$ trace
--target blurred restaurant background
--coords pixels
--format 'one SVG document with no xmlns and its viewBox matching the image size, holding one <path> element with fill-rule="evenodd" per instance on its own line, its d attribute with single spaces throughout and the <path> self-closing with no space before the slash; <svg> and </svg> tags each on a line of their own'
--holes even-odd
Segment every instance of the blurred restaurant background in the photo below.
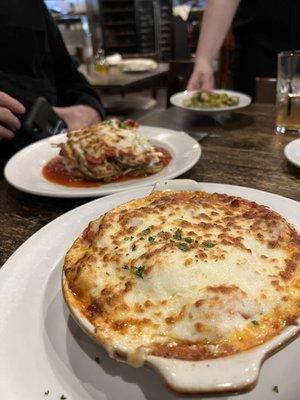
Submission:
<svg viewBox="0 0 300 400">
<path fill-rule="evenodd" d="M 169 98 L 172 94 L 185 89 L 189 77 L 193 69 L 195 54 L 205 6 L 205 0 L 186 1 L 181 0 L 46 0 L 47 5 L 58 25 L 69 52 L 78 62 L 80 71 L 84 73 L 88 80 L 101 96 L 109 115 L 138 117 L 151 109 L 167 107 Z M 231 32 L 229 32 L 214 64 L 216 88 L 231 88 L 230 62 L 234 44 Z M 155 61 L 156 65 L 151 74 L 143 73 L 124 73 L 117 64 L 120 59 L 133 59 L 150 59 Z M 98 62 L 105 64 L 102 69 L 94 66 Z"/>
</svg>

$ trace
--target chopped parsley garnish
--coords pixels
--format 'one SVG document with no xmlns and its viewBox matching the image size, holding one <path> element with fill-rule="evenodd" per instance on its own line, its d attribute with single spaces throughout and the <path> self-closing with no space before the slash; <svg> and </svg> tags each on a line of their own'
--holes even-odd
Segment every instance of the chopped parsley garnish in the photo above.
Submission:
<svg viewBox="0 0 300 400">
<path fill-rule="evenodd" d="M 102 124 L 109 125 L 113 125 L 113 121 L 110 119 L 102 121 Z"/>
<path fill-rule="evenodd" d="M 273 389 L 272 389 L 275 393 L 279 393 L 279 391 L 278 386 L 273 386 Z"/>
<path fill-rule="evenodd" d="M 133 239 L 133 236 L 129 236 L 131 237 L 125 237 L 124 240 L 127 241 L 128 241 Z"/>
<path fill-rule="evenodd" d="M 193 239 L 191 237 L 187 237 L 184 239 L 188 244 L 189 242 L 189 244 L 193 242 Z"/>
<path fill-rule="evenodd" d="M 135 251 L 137 246 L 134 244 L 133 245 L 131 249 L 133 251 Z"/>
<path fill-rule="evenodd" d="M 214 247 L 217 245 L 211 242 L 205 241 L 207 242 L 203 242 L 202 244 L 205 249 L 209 249 Z"/>
<path fill-rule="evenodd" d="M 155 241 L 155 237 L 151 236 L 149 236 L 148 239 L 149 242 L 152 243 Z"/>
<path fill-rule="evenodd" d="M 182 240 L 182 231 L 179 229 L 178 228 L 175 232 L 175 234 L 173 236 L 174 239 L 178 240 Z"/>
<path fill-rule="evenodd" d="M 44 392 L 44 395 L 47 396 L 49 395 L 50 391 L 48 390 Z"/>
<path fill-rule="evenodd" d="M 67 400 L 67 397 L 65 395 L 61 395 L 60 400 Z"/>
<path fill-rule="evenodd" d="M 142 235 L 146 235 L 149 234 L 151 229 L 149 227 L 145 229 L 141 232 Z"/>
<path fill-rule="evenodd" d="M 142 265 L 138 267 L 137 267 L 135 271 L 135 275 L 139 278 L 143 278 L 144 266 Z"/>
<path fill-rule="evenodd" d="M 188 244 L 186 243 L 180 243 L 178 246 L 179 249 L 183 251 L 187 251 L 189 248 Z"/>
<path fill-rule="evenodd" d="M 126 265 L 125 264 L 122 268 L 126 270 L 130 268 Z"/>
<path fill-rule="evenodd" d="M 95 357 L 95 361 L 99 364 L 100 364 L 100 358 L 99 357 Z"/>
<path fill-rule="evenodd" d="M 251 323 L 254 325 L 258 326 L 259 324 L 260 323 L 256 320 L 252 320 Z"/>
</svg>

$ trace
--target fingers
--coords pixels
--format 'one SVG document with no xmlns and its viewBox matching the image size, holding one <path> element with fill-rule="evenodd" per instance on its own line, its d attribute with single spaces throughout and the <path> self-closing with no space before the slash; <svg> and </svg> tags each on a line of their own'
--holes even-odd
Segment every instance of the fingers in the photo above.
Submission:
<svg viewBox="0 0 300 400">
<path fill-rule="evenodd" d="M 198 77 L 193 73 L 188 82 L 187 86 L 187 90 L 191 91 L 194 90 L 200 89 L 200 85 L 198 81 Z"/>
<path fill-rule="evenodd" d="M 12 112 L 17 114 L 21 114 L 25 113 L 25 107 L 18 101 L 7 94 L 3 92 L 0 91 L 0 107 L 3 107 L 8 109 Z"/>
<path fill-rule="evenodd" d="M 0 138 L 9 140 L 13 139 L 14 135 L 13 131 L 15 131 L 21 128 L 21 124 L 17 117 L 13 114 L 22 114 L 26 111 L 24 106 L 18 101 L 7 94 L 1 91 L 0 92 Z"/>
<path fill-rule="evenodd" d="M 20 121 L 18 119 L 9 109 L 2 107 L 0 107 L 0 124 L 3 123 L 9 128 L 13 131 L 20 129 L 21 125 Z"/>
<path fill-rule="evenodd" d="M 185 88 L 189 91 L 197 90 L 196 89 L 196 88 L 193 81 L 189 80 L 188 85 L 187 83 L 187 88 Z"/>
<path fill-rule="evenodd" d="M 7 129 L 2 126 L 0 126 L 0 139 L 3 139 L 10 140 L 14 138 L 14 136 L 13 132 L 8 129 Z"/>
<path fill-rule="evenodd" d="M 214 78 L 212 74 L 206 73 L 201 73 L 195 74 L 193 73 L 189 81 L 187 86 L 187 90 L 212 90 L 214 86 Z"/>
<path fill-rule="evenodd" d="M 214 86 L 214 80 L 213 75 L 207 74 L 202 74 L 200 80 L 201 78 L 201 89 L 204 90 L 212 90 Z"/>
</svg>

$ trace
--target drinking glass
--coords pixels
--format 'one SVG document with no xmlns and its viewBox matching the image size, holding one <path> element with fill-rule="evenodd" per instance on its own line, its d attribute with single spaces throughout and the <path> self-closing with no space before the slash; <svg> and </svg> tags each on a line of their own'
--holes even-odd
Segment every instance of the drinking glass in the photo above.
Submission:
<svg viewBox="0 0 300 400">
<path fill-rule="evenodd" d="M 277 87 L 277 112 L 276 117 L 277 133 L 284 133 L 287 131 L 298 131 L 300 134 L 300 51 L 293 52 L 282 52 L 278 54 L 278 64 Z"/>
</svg>

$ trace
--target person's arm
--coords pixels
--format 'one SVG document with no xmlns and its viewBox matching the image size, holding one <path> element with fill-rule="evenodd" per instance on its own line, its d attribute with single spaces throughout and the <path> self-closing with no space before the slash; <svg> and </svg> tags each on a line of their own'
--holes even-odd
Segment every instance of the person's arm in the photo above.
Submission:
<svg viewBox="0 0 300 400">
<path fill-rule="evenodd" d="M 241 0 L 207 0 L 207 3 L 203 18 L 201 29 L 196 55 L 196 60 L 193 72 L 189 80 L 187 87 L 188 90 L 211 90 L 214 86 L 213 61 L 216 57 L 220 49 L 231 24 L 240 1 Z"/>
<path fill-rule="evenodd" d="M 63 41 L 61 34 L 48 10 L 44 4 L 44 11 L 50 48 L 54 63 L 55 82 L 58 94 L 57 107 L 54 108 L 56 113 L 66 121 L 69 129 L 79 129 L 97 122 L 105 118 L 105 111 L 100 99 L 95 91 L 89 84 L 83 75 L 77 69 L 77 64 L 69 54 Z"/>
</svg>

